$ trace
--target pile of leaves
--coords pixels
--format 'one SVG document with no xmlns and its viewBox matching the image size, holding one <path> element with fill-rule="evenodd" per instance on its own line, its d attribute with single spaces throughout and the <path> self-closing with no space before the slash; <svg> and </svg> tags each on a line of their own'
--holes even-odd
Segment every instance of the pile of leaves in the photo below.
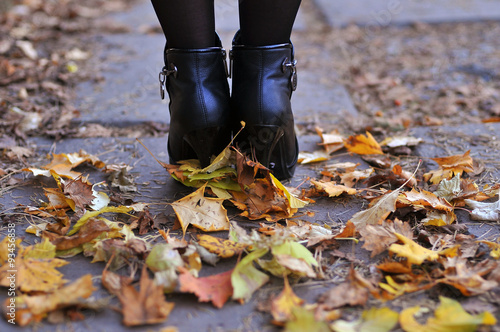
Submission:
<svg viewBox="0 0 500 332">
<path fill-rule="evenodd" d="M 72 136 L 83 136 L 90 135 L 76 128 L 75 121 L 81 113 L 73 105 L 75 87 L 77 83 L 90 79 L 99 80 L 98 66 L 92 58 L 95 46 L 91 38 L 94 33 L 121 33 L 129 31 L 129 27 L 104 18 L 104 15 L 111 12 L 122 11 L 129 7 L 133 0 L 114 0 L 110 1 L 98 0 L 85 1 L 67 0 L 61 1 L 15 0 L 2 3 L 0 15 L 0 148 L 6 151 L 9 161 L 31 156 L 34 152 L 26 147 L 25 139 L 30 136 L 46 136 L 58 138 Z M 116 133 L 107 131 L 108 136 Z"/>
<path fill-rule="evenodd" d="M 229 146 L 203 170 L 195 160 L 182 161 L 179 165 L 160 164 L 178 181 L 195 188 L 194 192 L 170 204 L 175 212 L 176 225 L 167 229 L 157 222 L 146 204 L 136 203 L 126 205 L 99 189 L 106 183 L 93 184 L 74 168 L 85 163 L 111 174 L 111 180 L 124 170 L 116 165 L 106 165 L 97 158 L 84 152 L 54 155 L 50 163 L 41 168 L 25 168 L 26 173 L 53 178 L 55 187 L 44 189 L 47 201 L 40 206 L 27 206 L 24 211 L 38 221 L 25 230 L 40 237 L 40 243 L 26 247 L 17 242 L 17 256 L 9 256 L 7 236 L 0 244 L 0 285 L 9 287 L 8 270 L 15 265 L 18 270 L 16 286 L 19 313 L 15 317 L 17 324 L 26 325 L 43 320 L 56 321 L 62 317 L 79 320 L 81 308 L 101 309 L 107 303 L 91 300 L 94 287 L 90 274 L 68 284 L 57 268 L 68 263 L 63 259 L 81 254 L 106 263 L 101 280 L 103 286 L 120 301 L 124 325 L 131 326 L 164 322 L 175 307 L 162 293 L 194 293 L 200 302 L 208 302 L 221 309 L 229 299 L 243 303 L 272 278 L 283 278 L 283 291 L 263 304 L 263 309 L 271 314 L 273 323 L 288 330 L 353 331 L 375 326 L 381 331 L 389 331 L 398 326 L 406 331 L 448 330 L 452 327 L 473 330 L 480 326 L 495 325 L 498 321 L 488 309 L 469 315 L 453 297 L 472 297 L 488 294 L 495 298 L 500 290 L 500 238 L 476 239 L 458 219 L 455 211 L 470 208 L 471 218 L 484 222 L 500 222 L 499 183 L 480 187 L 472 180 L 481 170 L 467 152 L 463 154 L 433 159 L 439 167 L 423 173 L 419 169 L 405 170 L 389 152 L 399 147 L 418 144 L 420 140 L 409 137 L 391 137 L 379 144 L 370 133 L 339 139 L 337 133 L 324 133 L 319 130 L 324 150 L 310 153 L 301 162 L 325 161 L 332 157 L 331 152 L 343 149 L 360 156 L 375 167 L 360 169 L 357 163 L 325 163 L 319 178 L 307 181 L 299 188 L 288 188 L 271 175 L 269 170 Z M 289 281 L 296 283 L 312 279 L 325 281 L 332 277 L 329 267 L 336 248 L 347 242 L 360 242 L 378 262 L 368 268 L 365 262 L 344 255 L 352 264 L 343 282 L 333 287 L 311 304 L 294 294 Z M 314 214 L 305 210 L 316 200 L 327 201 L 352 198 L 369 200 L 368 207 L 354 214 L 341 229 L 314 223 Z M 417 291 L 440 301 L 435 307 L 406 306 L 395 312 L 394 300 Z M 234 268 L 216 275 L 198 277 L 202 266 L 237 256 Z M 251 232 L 241 227 L 236 220 L 229 220 L 226 208 L 241 209 L 240 218 L 261 222 Z M 350 315 L 348 307 L 368 308 L 357 317 Z M 500 303 L 492 301 L 497 313 Z M 218 237 L 204 234 L 217 231 Z"/>
</svg>

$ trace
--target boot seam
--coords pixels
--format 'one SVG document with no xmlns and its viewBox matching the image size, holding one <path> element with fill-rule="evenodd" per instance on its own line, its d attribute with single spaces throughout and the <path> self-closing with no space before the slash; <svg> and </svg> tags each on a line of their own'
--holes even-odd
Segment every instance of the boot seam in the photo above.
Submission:
<svg viewBox="0 0 500 332">
<path fill-rule="evenodd" d="M 204 126 L 208 125 L 207 124 L 207 112 L 205 100 L 203 93 L 203 90 L 201 84 L 201 77 L 199 67 L 199 55 L 195 54 L 196 79 L 197 83 L 197 91 L 198 99 L 203 111 Z"/>
</svg>

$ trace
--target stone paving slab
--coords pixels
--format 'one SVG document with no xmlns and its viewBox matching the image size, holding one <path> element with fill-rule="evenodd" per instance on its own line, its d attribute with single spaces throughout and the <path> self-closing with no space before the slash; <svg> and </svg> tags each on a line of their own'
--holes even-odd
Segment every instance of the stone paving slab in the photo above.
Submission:
<svg viewBox="0 0 500 332">
<path fill-rule="evenodd" d="M 145 34 L 139 31 L 141 26 L 158 24 L 156 17 L 150 3 L 146 0 L 128 12 L 110 16 L 115 20 L 130 27 L 130 33 L 99 36 L 99 48 L 93 56 L 101 62 L 103 68 L 100 74 L 104 79 L 100 82 L 85 82 L 77 86 L 77 97 L 75 103 L 82 116 L 74 121 L 78 123 L 99 123 L 122 127 L 151 121 L 169 123 L 168 96 L 162 101 L 159 96 L 158 74 L 163 65 L 163 50 L 165 41 L 162 34 Z M 303 69 L 300 65 L 300 43 L 295 43 L 299 65 L 299 88 L 292 96 L 292 107 L 297 118 L 310 117 L 312 111 L 316 112 L 318 119 L 333 121 L 327 114 L 341 115 L 346 112 L 356 115 L 356 110 L 345 88 L 334 80 L 318 81 L 318 77 L 322 77 L 326 74 L 320 69 Z M 229 51 L 234 33 L 238 27 L 237 7 L 227 0 L 219 0 L 216 5 L 217 18 L 219 23 L 218 30 L 225 48 Z M 300 11 L 295 26 L 295 32 L 306 31 L 304 15 Z M 330 76 L 336 76 L 332 72 Z"/>
<path fill-rule="evenodd" d="M 433 23 L 441 22 L 460 21 L 495 20 L 500 19 L 500 1 L 496 0 L 354 0 L 314 0 L 321 9 L 330 25 L 337 27 L 346 25 L 350 23 L 354 23 L 366 26 L 371 29 L 375 29 L 395 24 L 403 24 L 421 21 Z"/>
</svg>

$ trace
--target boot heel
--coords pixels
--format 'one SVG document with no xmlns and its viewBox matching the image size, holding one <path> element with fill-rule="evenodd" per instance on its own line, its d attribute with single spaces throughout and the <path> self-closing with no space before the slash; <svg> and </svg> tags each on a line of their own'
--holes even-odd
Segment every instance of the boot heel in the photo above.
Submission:
<svg viewBox="0 0 500 332">
<path fill-rule="evenodd" d="M 219 144 L 220 139 L 221 127 L 211 127 L 188 132 L 184 137 L 184 142 L 193 150 L 197 157 L 200 162 L 201 167 L 203 168 L 209 165 L 211 160 L 212 155 L 216 155 L 220 153 L 224 147 Z"/>
<path fill-rule="evenodd" d="M 282 151 L 275 151 L 276 149 L 280 150 L 280 145 L 278 144 L 280 140 L 284 135 L 284 131 L 280 126 L 266 125 L 254 125 L 246 128 L 247 132 L 246 140 L 247 146 L 251 153 L 255 155 L 256 160 L 266 167 L 272 170 L 278 160 L 272 157 L 280 157 Z"/>
</svg>

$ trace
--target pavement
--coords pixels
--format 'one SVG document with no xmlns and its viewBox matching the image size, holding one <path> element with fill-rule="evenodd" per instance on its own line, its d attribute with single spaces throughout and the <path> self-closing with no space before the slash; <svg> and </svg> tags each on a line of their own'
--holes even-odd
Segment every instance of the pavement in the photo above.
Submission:
<svg viewBox="0 0 500 332">
<path fill-rule="evenodd" d="M 320 123 L 325 126 L 334 126 L 339 119 L 347 117 L 355 118 L 358 113 L 346 89 L 338 79 L 333 69 L 314 65 L 307 59 L 311 52 L 322 61 L 331 62 L 336 61 L 317 44 L 309 43 L 307 36 L 316 31 L 318 24 L 333 27 L 353 22 L 365 26 L 401 24 L 417 21 L 438 22 L 442 21 L 500 19 L 500 1 L 494 0 L 469 1 L 435 0 L 356 0 L 303 0 L 292 39 L 295 43 L 296 55 L 299 62 L 299 89 L 293 94 L 292 102 L 297 124 Z M 169 122 L 167 102 L 159 99 L 157 76 L 162 64 L 163 38 L 162 34 L 144 34 L 140 27 L 156 24 L 156 18 L 149 2 L 143 0 L 128 12 L 112 15 L 113 19 L 131 26 L 129 33 L 96 36 L 102 46 L 93 56 L 104 64 L 101 74 L 104 79 L 99 82 L 86 82 L 77 86 L 76 104 L 82 115 L 77 121 L 82 126 L 92 123 L 123 127 L 149 122 Z M 125 328 L 121 323 L 121 315 L 110 308 L 100 312 L 84 312 L 86 320 L 69 324 L 53 325 L 44 323 L 36 327 L 36 331 L 70 330 L 75 331 L 157 331 L 166 326 L 176 326 L 181 331 L 213 331 L 244 330 L 273 331 L 277 329 L 269 325 L 269 315 L 255 310 L 256 303 L 281 290 L 281 281 L 273 280 L 244 305 L 233 302 L 226 304 L 222 310 L 216 310 L 211 305 L 199 303 L 193 295 L 168 295 L 167 300 L 175 302 L 176 306 L 167 322 L 149 327 Z M 47 138 L 32 138 L 28 144 L 37 147 L 37 153 L 42 156 L 50 152 L 69 153 L 82 149 L 100 156 L 103 161 L 133 165 L 139 190 L 134 199 L 142 202 L 167 203 L 177 199 L 191 191 L 167 176 L 165 172 L 134 139 L 123 137 L 111 138 L 65 139 L 55 143 Z M 494 150 L 481 136 L 500 142 L 500 124 L 473 124 L 454 127 L 422 127 L 412 129 L 412 134 L 424 139 L 425 143 L 418 146 L 415 154 L 424 157 L 435 157 L 471 149 L 472 158 L 484 159 L 492 178 L 500 178 L 498 166 L 500 146 Z M 357 200 L 338 202 L 321 198 L 309 209 L 316 213 L 309 221 L 332 224 L 344 223 L 363 206 L 363 202 Z M 231 39 L 238 26 L 236 1 L 216 0 L 217 28 L 226 49 L 230 48 Z M 0 197 L 0 204 L 6 209 L 14 208 L 18 204 L 30 204 L 35 198 L 41 198 L 43 180 L 33 180 L 33 186 L 20 187 Z M 104 267 L 101 263 L 91 264 L 89 259 L 79 256 L 68 260 L 72 262 L 60 269 L 66 279 L 73 280 L 87 273 L 99 276 Z M 332 283 L 311 282 L 294 286 L 297 295 L 312 302 L 320 294 L 331 287 Z M 147 137 L 142 140 L 160 160 L 167 161 L 166 144 L 167 137 Z M 499 234 L 499 225 L 471 223 L 466 214 L 459 214 L 459 223 L 466 223 L 474 234 Z M 299 166 L 291 185 L 298 185 L 309 176 L 316 176 L 322 165 L 314 166 Z M 314 135 L 300 135 L 301 151 L 315 151 L 319 138 Z M 357 258 L 369 262 L 369 254 L 358 245 L 353 249 L 351 245 L 338 249 L 347 253 L 354 250 Z M 221 262 L 216 268 L 203 268 L 202 275 L 208 275 L 231 268 L 235 260 Z M 361 167 L 368 166 L 360 158 L 344 154 L 335 157 L 335 161 L 352 161 L 361 163 Z M 15 328 L 0 319 L 0 331 L 28 331 L 32 328 Z M 436 143 L 440 140 L 450 140 L 449 148 L 446 152 Z M 95 171 L 90 173 L 90 180 L 95 183 L 104 177 Z M 97 290 L 96 297 L 108 296 L 103 288 Z M 18 234 L 24 234 L 25 224 L 18 227 Z M 168 215 L 173 212 L 167 205 L 163 212 Z M 349 263 L 343 262 L 344 266 L 334 266 L 339 269 L 348 267 Z M 229 210 L 230 217 L 235 217 L 236 211 Z M 33 237 L 26 235 L 26 240 L 33 241 Z"/>
</svg>

